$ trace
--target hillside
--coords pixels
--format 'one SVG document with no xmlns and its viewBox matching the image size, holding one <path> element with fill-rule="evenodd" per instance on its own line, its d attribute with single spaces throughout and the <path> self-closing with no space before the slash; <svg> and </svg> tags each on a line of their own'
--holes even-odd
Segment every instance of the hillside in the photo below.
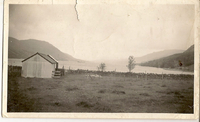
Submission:
<svg viewBox="0 0 200 122">
<path fill-rule="evenodd" d="M 158 59 L 169 56 L 175 54 L 184 52 L 184 50 L 163 50 L 165 51 L 161 51 L 150 53 L 146 55 L 139 57 L 135 57 L 136 64 L 144 63 L 145 62 Z M 114 63 L 115 65 L 119 65 L 122 64 L 126 65 L 128 61 L 128 56 L 127 59 L 115 60 L 104 60 L 105 63 L 113 64 Z M 94 62 L 101 63 L 102 61 L 102 60 L 98 60 Z"/>
<path fill-rule="evenodd" d="M 166 68 L 181 69 L 191 71 L 195 70 L 194 69 L 194 45 L 192 45 L 192 46 L 182 53 L 180 53 L 169 56 L 155 60 L 150 61 L 143 63 L 142 63 L 139 65 L 146 66 L 155 67 Z M 180 61 L 182 65 L 180 67 L 180 63 L 179 63 Z"/>
<path fill-rule="evenodd" d="M 165 50 L 163 51 L 155 52 L 145 55 L 141 57 L 136 57 L 135 59 L 137 64 L 138 63 L 142 63 L 153 60 L 158 59 L 169 56 L 175 54 L 184 52 L 184 50 Z"/>
<path fill-rule="evenodd" d="M 18 40 L 14 38 L 10 37 L 9 36 L 8 42 L 9 40 L 8 47 L 8 58 L 12 58 L 23 59 L 28 57 L 32 55 L 37 52 L 44 53 L 44 54 L 48 54 L 52 55 L 55 59 L 62 61 L 68 61 L 66 60 L 73 61 L 82 61 L 77 59 L 76 59 L 71 56 L 67 54 L 62 52 L 58 49 L 49 43 L 47 42 L 33 39 L 23 40 Z"/>
</svg>

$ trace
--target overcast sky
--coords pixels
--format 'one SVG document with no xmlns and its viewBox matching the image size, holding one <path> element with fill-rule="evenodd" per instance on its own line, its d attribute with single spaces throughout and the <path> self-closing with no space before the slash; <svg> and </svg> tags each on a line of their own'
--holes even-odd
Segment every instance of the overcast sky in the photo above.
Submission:
<svg viewBox="0 0 200 122">
<path fill-rule="evenodd" d="M 193 44 L 194 40 L 193 36 L 194 32 L 194 5 L 158 5 L 136 6 L 125 4 L 103 4 L 99 5 L 95 4 L 91 5 L 87 4 L 77 5 L 77 9 L 79 21 L 73 4 L 70 5 L 10 5 L 9 22 L 9 36 L 20 40 L 29 39 L 36 39 L 46 41 L 50 43 L 62 51 L 71 55 L 76 58 L 87 60 L 110 59 L 126 59 L 130 55 L 137 57 L 156 51 L 172 49 L 180 49 L 185 50 Z"/>
</svg>

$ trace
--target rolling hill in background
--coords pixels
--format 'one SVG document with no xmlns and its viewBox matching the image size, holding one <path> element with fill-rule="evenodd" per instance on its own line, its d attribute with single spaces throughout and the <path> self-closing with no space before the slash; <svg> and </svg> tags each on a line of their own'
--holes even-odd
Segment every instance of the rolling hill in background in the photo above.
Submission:
<svg viewBox="0 0 200 122">
<path fill-rule="evenodd" d="M 184 50 L 163 50 L 165 51 L 154 52 L 141 57 L 136 57 L 135 59 L 137 64 L 138 63 L 142 63 L 153 60 L 158 59 L 169 56 L 175 54 L 184 52 Z"/>
<path fill-rule="evenodd" d="M 151 53 L 141 57 L 136 57 L 135 59 L 137 64 L 139 64 L 142 66 L 156 67 L 163 68 L 177 69 L 181 69 L 189 71 L 194 71 L 194 45 L 193 45 L 185 51 L 181 50 L 167 50 Z M 51 44 L 47 42 L 33 39 L 23 40 L 18 40 L 14 38 L 10 37 L 9 36 L 8 51 L 8 58 L 23 59 L 28 57 L 38 52 L 52 55 L 56 60 L 63 61 L 70 61 L 85 62 L 85 61 L 77 59 L 73 57 L 68 54 L 62 52 L 54 46 Z M 127 59 L 119 60 L 108 61 L 104 61 L 106 64 L 112 62 L 110 63 L 116 65 L 120 64 L 124 64 L 126 65 L 128 61 L 128 56 Z M 182 64 L 182 66 L 179 65 L 179 60 Z M 103 61 L 98 61 L 101 62 Z"/>
<path fill-rule="evenodd" d="M 10 37 L 9 36 L 8 42 L 9 40 L 8 47 L 8 58 L 10 58 L 23 59 L 28 57 L 36 53 L 37 52 L 43 53 L 45 54 L 49 54 L 53 56 L 56 60 L 65 61 L 76 61 L 80 62 L 83 60 L 76 59 L 71 56 L 68 54 L 62 52 L 58 49 L 49 43 L 44 41 L 36 40 L 32 39 L 24 40 L 18 40 L 14 38 Z"/>
<path fill-rule="evenodd" d="M 169 56 L 155 60 L 153 60 L 143 63 L 139 64 L 142 66 L 158 67 L 160 68 L 181 69 L 189 71 L 194 71 L 194 45 L 192 45 L 192 46 L 182 53 L 180 53 Z M 181 63 L 183 65 L 180 65 L 180 61 Z"/>
<path fill-rule="evenodd" d="M 150 53 L 146 55 L 139 57 L 135 57 L 136 64 L 138 64 L 154 60 L 169 56 L 175 54 L 184 52 L 184 50 L 163 50 L 165 51 L 161 51 Z M 127 65 L 128 61 L 128 56 L 127 59 L 115 60 L 107 60 L 103 61 L 106 63 L 119 65 L 120 64 L 122 64 Z M 102 61 L 100 60 L 98 61 L 95 62 L 101 63 Z"/>
</svg>

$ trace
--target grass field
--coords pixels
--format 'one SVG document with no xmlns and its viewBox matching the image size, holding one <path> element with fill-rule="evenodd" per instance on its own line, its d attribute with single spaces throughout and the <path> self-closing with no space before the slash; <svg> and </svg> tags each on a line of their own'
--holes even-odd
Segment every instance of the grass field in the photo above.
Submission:
<svg viewBox="0 0 200 122">
<path fill-rule="evenodd" d="M 85 77 L 85 74 L 69 74 L 59 79 L 53 79 L 31 78 L 23 78 L 19 76 L 9 77 L 8 84 L 8 112 L 119 112 L 123 113 L 127 112 L 132 113 L 193 113 L 193 79 L 189 79 L 185 80 L 181 79 L 177 80 L 170 79 L 139 79 L 131 77 L 113 76 L 104 76 L 100 78 L 93 78 L 93 79 Z"/>
</svg>

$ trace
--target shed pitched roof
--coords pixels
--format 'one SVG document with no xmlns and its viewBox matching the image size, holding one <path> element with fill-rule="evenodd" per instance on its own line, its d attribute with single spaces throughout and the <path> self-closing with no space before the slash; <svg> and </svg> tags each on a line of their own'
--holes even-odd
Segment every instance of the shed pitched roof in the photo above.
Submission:
<svg viewBox="0 0 200 122">
<path fill-rule="evenodd" d="M 39 52 L 36 53 L 31 56 L 27 58 L 22 61 L 23 62 L 38 54 L 39 55 L 46 60 L 52 64 L 54 64 L 58 63 L 54 58 L 48 55 L 41 53 L 37 53 Z"/>
</svg>

